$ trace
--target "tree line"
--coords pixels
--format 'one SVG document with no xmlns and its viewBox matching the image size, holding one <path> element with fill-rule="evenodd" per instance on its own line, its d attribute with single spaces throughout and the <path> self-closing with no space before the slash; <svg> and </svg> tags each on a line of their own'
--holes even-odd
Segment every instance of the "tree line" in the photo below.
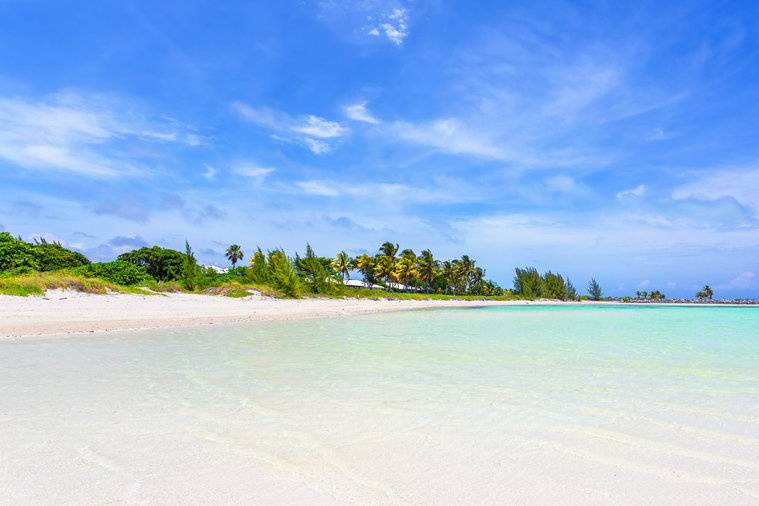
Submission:
<svg viewBox="0 0 759 506">
<path fill-rule="evenodd" d="M 237 266 L 246 256 L 240 245 L 230 244 L 225 253 L 232 266 L 226 273 L 200 266 L 190 245 L 186 241 L 184 252 L 157 246 L 145 247 L 121 254 L 114 261 L 93 263 L 82 254 L 66 248 L 59 243 L 38 239 L 27 242 L 6 232 L 0 232 L 0 272 L 22 274 L 26 272 L 68 269 L 86 276 L 100 278 L 122 285 L 133 285 L 154 283 L 177 283 L 187 290 L 203 289 L 230 281 L 269 285 L 289 296 L 297 296 L 303 293 L 326 294 L 335 292 L 338 287 L 350 279 L 352 273 L 358 273 L 367 287 L 380 286 L 387 290 L 436 294 L 490 296 L 512 295 L 525 299 L 541 299 L 576 300 L 580 297 L 573 283 L 561 274 L 548 271 L 542 274 L 534 267 L 516 268 L 512 289 L 505 290 L 485 277 L 485 271 L 468 255 L 452 259 L 437 259 L 428 248 L 417 253 L 411 249 L 400 250 L 399 245 L 391 242 L 382 243 L 374 254 L 363 253 L 353 257 L 342 250 L 333 257 L 318 256 L 308 243 L 304 253 L 290 256 L 281 248 L 267 251 L 257 247 L 246 266 Z M 587 298 L 598 301 L 603 298 L 602 288 L 594 277 L 587 285 Z M 667 297 L 659 291 L 636 291 L 636 299 L 658 301 Z M 695 295 L 700 301 L 712 300 L 714 291 L 707 285 Z"/>
</svg>

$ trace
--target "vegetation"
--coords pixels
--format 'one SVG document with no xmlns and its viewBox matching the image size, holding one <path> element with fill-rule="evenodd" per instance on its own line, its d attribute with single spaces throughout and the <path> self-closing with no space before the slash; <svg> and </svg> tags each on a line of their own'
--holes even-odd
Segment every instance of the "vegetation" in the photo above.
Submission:
<svg viewBox="0 0 759 506">
<path fill-rule="evenodd" d="M 185 256 L 181 253 L 177 251 L 169 249 L 165 249 L 158 246 L 149 247 L 145 247 L 120 255 L 117 259 L 145 268 L 148 274 L 157 281 L 170 281 L 179 279 L 182 274 L 185 263 Z"/>
<path fill-rule="evenodd" d="M 712 289 L 709 285 L 705 285 L 702 290 L 701 290 L 696 293 L 696 297 L 700 300 L 702 301 L 707 300 L 712 300 L 713 298 L 714 293 Z"/>
<path fill-rule="evenodd" d="M 641 300 L 658 301 L 666 299 L 666 295 L 661 292 L 656 290 L 650 292 L 644 291 L 636 291 L 636 299 Z"/>
<path fill-rule="evenodd" d="M 577 291 L 569 279 L 551 271 L 541 274 L 533 267 L 516 268 L 512 290 L 505 290 L 485 278 L 485 272 L 468 254 L 455 259 L 438 260 L 428 248 L 418 253 L 410 249 L 401 250 L 397 243 L 384 242 L 373 255 L 367 252 L 354 257 L 341 250 L 333 258 L 318 256 L 309 243 L 303 255 L 297 253 L 292 258 L 282 249 L 264 251 L 257 247 L 247 265 L 237 266 L 245 257 L 240 245 L 231 244 L 224 253 L 233 266 L 226 271 L 199 265 L 188 241 L 183 252 L 156 246 L 142 248 L 122 254 L 115 261 L 92 263 L 80 253 L 41 239 L 29 243 L 4 232 L 0 234 L 0 292 L 18 295 L 41 294 L 48 288 L 70 288 L 95 293 L 111 291 L 141 291 L 144 287 L 153 292 L 179 291 L 239 297 L 248 296 L 253 290 L 276 297 L 318 296 L 416 299 L 420 298 L 451 298 L 538 299 L 579 300 Z M 588 298 L 601 301 L 602 291 L 598 282 L 593 278 L 588 285 Z M 638 291 L 635 297 L 640 300 L 662 300 L 666 297 L 659 291 Z M 360 274 L 364 287 L 346 286 L 352 274 Z M 702 300 L 711 299 L 714 293 L 708 285 L 695 295 Z"/>
<path fill-rule="evenodd" d="M 236 244 L 231 244 L 226 251 L 226 256 L 231 263 L 233 268 L 236 267 L 237 262 L 244 258 L 244 254 L 240 246 Z"/>
<path fill-rule="evenodd" d="M 47 290 L 56 289 L 68 289 L 87 293 L 104 294 L 110 292 L 135 293 L 145 294 L 150 293 L 135 287 L 128 287 L 95 278 L 91 278 L 68 271 L 44 272 L 38 271 L 18 273 L 13 271 L 0 274 L 0 293 L 7 295 L 23 296 L 36 295 L 44 295 Z"/>
<path fill-rule="evenodd" d="M 589 296 L 591 300 L 597 301 L 601 300 L 602 296 L 602 290 L 600 285 L 595 278 L 592 278 L 588 285 L 588 290 Z"/>
<path fill-rule="evenodd" d="M 35 239 L 33 243 L 25 242 L 19 238 L 15 238 L 6 232 L 0 232 L 0 271 L 6 271 L 23 267 L 38 271 L 46 272 L 70 268 L 80 267 L 90 263 L 88 259 L 81 254 L 67 249 L 57 242 L 49 242 L 44 239 Z"/>
<path fill-rule="evenodd" d="M 89 278 L 99 278 L 120 285 L 128 286 L 148 284 L 155 280 L 147 273 L 146 268 L 121 260 L 117 260 L 112 262 L 93 263 L 79 268 L 75 271 Z"/>
<path fill-rule="evenodd" d="M 514 287 L 514 293 L 518 295 L 522 298 L 531 300 L 541 298 L 564 300 L 577 300 L 577 293 L 574 285 L 560 274 L 549 271 L 542 275 L 533 267 L 515 268 Z"/>
</svg>

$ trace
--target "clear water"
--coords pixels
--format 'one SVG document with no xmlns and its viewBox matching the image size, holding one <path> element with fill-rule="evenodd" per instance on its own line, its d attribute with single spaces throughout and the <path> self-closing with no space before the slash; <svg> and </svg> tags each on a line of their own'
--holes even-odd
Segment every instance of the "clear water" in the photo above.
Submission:
<svg viewBox="0 0 759 506">
<path fill-rule="evenodd" d="M 418 311 L 347 318 L 22 340 L 0 343 L 0 503 L 209 502 L 304 503 L 621 503 L 756 504 L 759 499 L 759 308 L 530 306 Z"/>
</svg>

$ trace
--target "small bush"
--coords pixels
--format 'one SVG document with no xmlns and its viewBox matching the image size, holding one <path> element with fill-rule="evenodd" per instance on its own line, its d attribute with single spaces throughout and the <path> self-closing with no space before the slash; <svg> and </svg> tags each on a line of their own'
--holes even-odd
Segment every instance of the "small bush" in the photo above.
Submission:
<svg viewBox="0 0 759 506">
<path fill-rule="evenodd" d="M 117 260 L 112 262 L 95 263 L 80 268 L 76 270 L 87 277 L 94 277 L 103 279 L 117 284 L 126 286 L 150 283 L 153 279 L 144 268 L 122 260 Z"/>
</svg>

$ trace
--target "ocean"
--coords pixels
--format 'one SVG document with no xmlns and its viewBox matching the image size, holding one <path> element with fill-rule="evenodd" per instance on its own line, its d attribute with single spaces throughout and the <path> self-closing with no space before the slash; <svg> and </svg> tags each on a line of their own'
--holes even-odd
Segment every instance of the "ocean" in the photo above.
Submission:
<svg viewBox="0 0 759 506">
<path fill-rule="evenodd" d="M 422 310 L 340 318 L 22 339 L 0 343 L 0 504 L 60 503 L 450 504 L 545 503 L 620 504 L 759 504 L 759 307 L 607 306 L 530 306 Z"/>
</svg>

